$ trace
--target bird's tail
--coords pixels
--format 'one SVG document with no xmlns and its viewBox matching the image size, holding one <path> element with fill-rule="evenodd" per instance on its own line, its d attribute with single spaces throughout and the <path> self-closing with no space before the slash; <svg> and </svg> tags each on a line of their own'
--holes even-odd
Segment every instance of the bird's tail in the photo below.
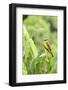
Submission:
<svg viewBox="0 0 68 90">
<path fill-rule="evenodd" d="M 54 57 L 52 52 L 50 52 L 52 56 L 53 57 Z"/>
</svg>

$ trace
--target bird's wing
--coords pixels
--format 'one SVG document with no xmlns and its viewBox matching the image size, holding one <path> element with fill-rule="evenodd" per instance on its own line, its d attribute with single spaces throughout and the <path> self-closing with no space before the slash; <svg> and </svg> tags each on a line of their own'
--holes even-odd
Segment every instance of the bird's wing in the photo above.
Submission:
<svg viewBox="0 0 68 90">
<path fill-rule="evenodd" d="M 48 42 L 47 43 L 47 44 L 49 48 L 48 52 L 49 51 L 51 54 L 53 58 L 53 52 L 52 54 L 51 48 Z"/>
<path fill-rule="evenodd" d="M 48 46 L 50 51 L 51 51 L 51 48 L 48 42 L 46 42 Z"/>
</svg>

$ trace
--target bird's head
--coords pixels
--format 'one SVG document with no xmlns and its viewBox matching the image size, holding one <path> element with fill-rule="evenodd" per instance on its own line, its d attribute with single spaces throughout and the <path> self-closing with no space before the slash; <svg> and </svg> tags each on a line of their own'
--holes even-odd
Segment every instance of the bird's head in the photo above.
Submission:
<svg viewBox="0 0 68 90">
<path fill-rule="evenodd" d="M 44 43 L 48 42 L 48 39 L 44 39 L 43 41 Z"/>
</svg>

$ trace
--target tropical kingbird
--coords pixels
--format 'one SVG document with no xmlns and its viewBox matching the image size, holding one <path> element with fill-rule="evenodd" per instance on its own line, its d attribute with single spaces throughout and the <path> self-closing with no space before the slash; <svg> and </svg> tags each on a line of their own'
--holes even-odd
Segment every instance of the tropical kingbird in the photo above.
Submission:
<svg viewBox="0 0 68 90">
<path fill-rule="evenodd" d="M 48 39 L 47 39 L 43 41 L 43 45 L 44 47 L 52 56 L 53 58 L 53 54 L 49 43 Z"/>
</svg>

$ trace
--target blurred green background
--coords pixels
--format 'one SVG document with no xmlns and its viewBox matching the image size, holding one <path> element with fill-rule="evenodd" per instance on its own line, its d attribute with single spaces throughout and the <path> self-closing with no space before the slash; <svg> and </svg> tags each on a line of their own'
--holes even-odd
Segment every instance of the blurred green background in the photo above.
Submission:
<svg viewBox="0 0 68 90">
<path fill-rule="evenodd" d="M 22 40 L 24 43 L 22 46 L 23 55 L 22 60 L 22 73 L 23 75 L 34 74 L 46 74 L 57 73 L 57 16 L 38 16 L 24 15 L 22 21 L 24 23 L 22 33 Z M 49 42 L 52 50 L 52 52 L 54 56 L 54 57 L 51 56 L 43 46 L 42 43 L 44 39 L 48 39 Z"/>
</svg>

